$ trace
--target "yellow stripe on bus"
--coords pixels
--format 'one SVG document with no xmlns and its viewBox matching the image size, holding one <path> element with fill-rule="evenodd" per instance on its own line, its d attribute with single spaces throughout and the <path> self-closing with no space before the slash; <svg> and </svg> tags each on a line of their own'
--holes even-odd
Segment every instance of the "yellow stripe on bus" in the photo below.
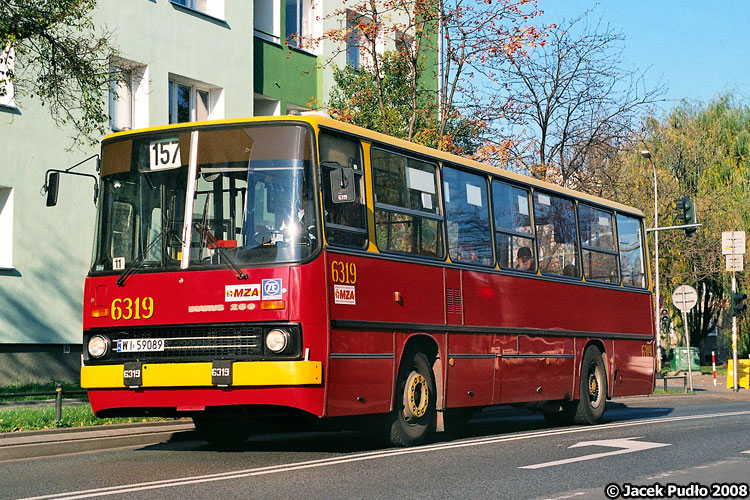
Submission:
<svg viewBox="0 0 750 500">
<path fill-rule="evenodd" d="M 296 385 L 316 385 L 322 383 L 322 363 L 314 361 L 261 361 L 257 362 L 237 362 L 233 364 L 232 386 L 273 386 Z M 142 387 L 213 387 L 211 375 L 212 362 L 202 363 L 162 363 L 142 364 Z M 123 373 L 124 365 L 104 365 L 102 366 L 81 366 L 81 384 L 83 388 L 91 389 L 102 388 L 125 388 Z"/>
</svg>

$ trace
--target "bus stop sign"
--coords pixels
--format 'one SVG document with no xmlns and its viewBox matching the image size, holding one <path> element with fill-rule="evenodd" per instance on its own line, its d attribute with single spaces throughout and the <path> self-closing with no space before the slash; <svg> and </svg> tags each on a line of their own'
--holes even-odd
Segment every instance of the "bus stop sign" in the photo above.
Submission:
<svg viewBox="0 0 750 500">
<path fill-rule="evenodd" d="M 681 285 L 674 290 L 672 297 L 672 302 L 681 312 L 686 313 L 694 307 L 697 303 L 698 296 L 696 290 L 692 287 L 688 285 Z"/>
</svg>

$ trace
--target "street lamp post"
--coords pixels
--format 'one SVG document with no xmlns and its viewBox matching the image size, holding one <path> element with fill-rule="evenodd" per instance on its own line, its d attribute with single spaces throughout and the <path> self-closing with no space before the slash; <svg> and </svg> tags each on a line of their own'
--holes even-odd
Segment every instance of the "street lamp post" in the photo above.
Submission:
<svg viewBox="0 0 750 500">
<path fill-rule="evenodd" d="M 657 338 L 657 371 L 661 371 L 661 340 L 660 317 L 659 311 L 660 307 L 659 300 L 659 261 L 658 216 L 658 202 L 657 173 L 656 168 L 651 154 L 649 150 L 643 150 L 640 155 L 649 160 L 653 169 L 654 183 L 654 241 L 655 263 L 655 283 L 654 316 Z"/>
</svg>

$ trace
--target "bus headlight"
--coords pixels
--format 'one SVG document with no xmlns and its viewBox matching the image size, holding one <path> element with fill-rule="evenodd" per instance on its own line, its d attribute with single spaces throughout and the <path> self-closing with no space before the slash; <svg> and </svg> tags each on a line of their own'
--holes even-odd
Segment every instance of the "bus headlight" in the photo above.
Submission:
<svg viewBox="0 0 750 500">
<path fill-rule="evenodd" d="M 291 336 L 289 332 L 283 329 L 273 329 L 266 334 L 265 343 L 267 348 L 272 352 L 278 354 L 283 352 L 286 350 L 290 343 Z"/>
<path fill-rule="evenodd" d="M 110 342 L 108 338 L 104 336 L 100 335 L 95 335 L 89 339 L 88 346 L 87 346 L 89 355 L 94 358 L 100 358 L 107 354 L 109 347 Z"/>
</svg>

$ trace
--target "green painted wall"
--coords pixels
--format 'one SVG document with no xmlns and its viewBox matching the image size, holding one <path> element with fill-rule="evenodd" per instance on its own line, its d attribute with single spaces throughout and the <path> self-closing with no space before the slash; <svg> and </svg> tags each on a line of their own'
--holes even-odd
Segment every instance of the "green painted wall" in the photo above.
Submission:
<svg viewBox="0 0 750 500">
<path fill-rule="evenodd" d="M 255 93 L 261 94 L 281 101 L 282 115 L 286 108 L 286 104 L 308 107 L 311 99 L 322 100 L 321 71 L 317 68 L 318 58 L 312 54 L 278 45 L 256 37 L 254 43 L 254 59 L 255 63 L 254 86 Z"/>
</svg>

